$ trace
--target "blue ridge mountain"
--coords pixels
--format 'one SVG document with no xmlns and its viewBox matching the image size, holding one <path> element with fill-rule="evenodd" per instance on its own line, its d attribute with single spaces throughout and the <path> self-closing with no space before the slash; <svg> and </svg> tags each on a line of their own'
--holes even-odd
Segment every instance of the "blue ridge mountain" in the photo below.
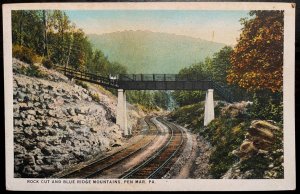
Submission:
<svg viewBox="0 0 300 194">
<path fill-rule="evenodd" d="M 187 36 L 156 32 L 146 31 L 139 31 L 128 30 L 126 31 L 120 31 L 98 35 L 89 33 L 88 38 L 92 43 L 94 47 L 103 51 L 110 61 L 118 62 L 127 67 L 129 73 L 169 73 L 171 74 L 180 72 L 179 70 L 194 63 L 204 61 L 206 57 L 209 57 L 226 45 L 225 44 L 204 40 Z"/>
</svg>

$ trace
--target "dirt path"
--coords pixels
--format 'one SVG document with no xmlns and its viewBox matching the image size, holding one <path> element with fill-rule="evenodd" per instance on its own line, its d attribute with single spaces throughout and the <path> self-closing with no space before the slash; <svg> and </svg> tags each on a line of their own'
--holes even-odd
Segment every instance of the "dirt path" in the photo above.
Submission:
<svg viewBox="0 0 300 194">
<path fill-rule="evenodd" d="M 187 162 L 183 165 L 178 175 L 172 178 L 183 179 L 191 178 L 191 170 L 193 165 L 192 160 L 193 162 L 196 157 L 196 153 L 197 147 L 195 135 L 191 134 L 190 136 L 192 141 L 191 144 L 192 144 L 191 149 L 190 155 Z"/>
<path fill-rule="evenodd" d="M 211 153 L 211 147 L 209 143 L 202 137 L 200 136 L 196 136 L 197 143 L 196 156 L 194 160 L 192 162 L 191 174 L 191 178 L 200 179 L 208 179 L 212 177 L 209 174 L 210 165 L 209 164 L 209 160 Z"/>
<path fill-rule="evenodd" d="M 178 126 L 187 133 L 187 142 L 184 149 L 183 153 L 176 162 L 167 174 L 162 178 L 181 179 L 197 179 L 201 178 L 204 179 L 209 178 L 209 165 L 210 147 L 209 143 L 205 141 L 202 137 L 190 132 L 189 130 L 183 127 L 176 124 Z"/>
</svg>

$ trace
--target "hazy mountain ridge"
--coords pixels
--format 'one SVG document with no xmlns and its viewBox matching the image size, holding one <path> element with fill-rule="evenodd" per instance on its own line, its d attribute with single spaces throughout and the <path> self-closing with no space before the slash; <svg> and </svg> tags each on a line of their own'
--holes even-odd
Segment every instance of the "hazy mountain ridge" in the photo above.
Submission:
<svg viewBox="0 0 300 194">
<path fill-rule="evenodd" d="M 109 60 L 118 62 L 126 66 L 127 66 L 129 73 L 176 73 L 181 69 L 194 63 L 202 61 L 208 56 L 212 56 L 214 53 L 219 51 L 225 44 L 213 42 L 186 36 L 148 31 L 122 31 L 120 32 L 116 32 L 99 35 L 92 34 L 88 35 L 89 40 L 91 41 L 94 47 L 102 50 L 107 55 Z"/>
</svg>

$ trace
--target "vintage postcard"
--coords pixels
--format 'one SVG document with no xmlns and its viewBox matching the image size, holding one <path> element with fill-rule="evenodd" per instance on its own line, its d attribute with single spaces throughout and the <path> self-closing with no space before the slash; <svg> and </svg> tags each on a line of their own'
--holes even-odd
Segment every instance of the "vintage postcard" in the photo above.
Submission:
<svg viewBox="0 0 300 194">
<path fill-rule="evenodd" d="M 80 191 L 217 191 L 240 190 L 295 190 L 295 106 L 294 101 L 295 3 L 218 3 L 179 2 L 142 3 L 27 3 L 3 5 L 5 106 L 6 190 Z"/>
</svg>

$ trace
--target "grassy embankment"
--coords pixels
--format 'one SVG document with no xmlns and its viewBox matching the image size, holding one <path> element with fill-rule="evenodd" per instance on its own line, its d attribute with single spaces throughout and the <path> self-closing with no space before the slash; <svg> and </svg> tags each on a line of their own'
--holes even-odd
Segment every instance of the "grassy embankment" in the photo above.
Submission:
<svg viewBox="0 0 300 194">
<path fill-rule="evenodd" d="M 283 155 L 280 150 L 283 148 L 282 141 L 282 131 L 274 131 L 274 136 L 276 137 L 271 146 L 267 155 L 258 154 L 242 161 L 235 155 L 232 152 L 240 147 L 246 137 L 249 127 L 254 119 L 250 116 L 251 108 L 248 106 L 245 108 L 238 109 L 234 108 L 223 108 L 227 105 L 220 103 L 215 107 L 215 119 L 206 127 L 203 126 L 204 114 L 204 102 L 194 104 L 181 107 L 170 114 L 171 118 L 175 120 L 182 125 L 184 125 L 195 133 L 198 133 L 206 139 L 212 145 L 212 153 L 210 157 L 210 162 L 211 166 L 209 172 L 213 178 L 220 178 L 235 164 L 240 161 L 239 168 L 242 174 L 250 170 L 252 174 L 249 178 L 262 178 L 266 176 L 266 172 L 270 171 L 270 165 L 273 171 L 275 166 L 276 173 L 275 178 L 283 178 L 283 168 L 280 162 Z M 282 128 L 281 123 L 273 123 L 280 128 Z"/>
<path fill-rule="evenodd" d="M 203 127 L 204 113 L 204 101 L 199 103 L 185 106 L 179 108 L 175 111 L 171 113 L 171 118 L 175 120 L 180 124 L 185 125 L 195 133 L 198 133 L 211 143 L 213 147 L 213 151 L 210 160 L 211 165 L 210 174 L 215 178 L 220 178 L 234 163 L 238 161 L 238 157 L 237 157 L 231 153 L 234 149 L 238 148 L 244 139 L 245 130 L 250 124 L 250 122 L 245 120 L 241 114 L 235 118 L 229 118 L 231 117 L 221 115 L 220 111 L 223 104 L 219 104 L 215 109 L 215 113 L 216 119 L 211 122 L 207 127 Z"/>
</svg>

